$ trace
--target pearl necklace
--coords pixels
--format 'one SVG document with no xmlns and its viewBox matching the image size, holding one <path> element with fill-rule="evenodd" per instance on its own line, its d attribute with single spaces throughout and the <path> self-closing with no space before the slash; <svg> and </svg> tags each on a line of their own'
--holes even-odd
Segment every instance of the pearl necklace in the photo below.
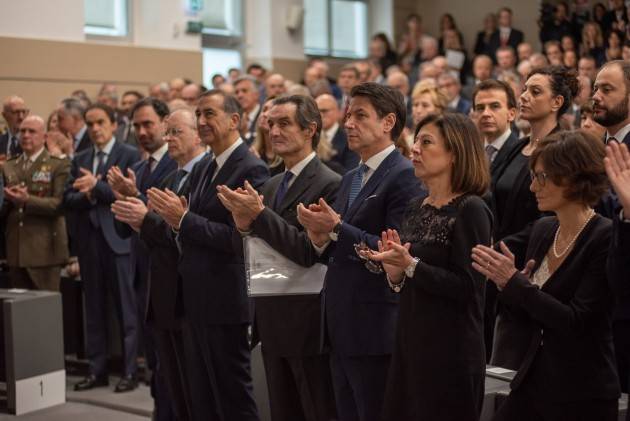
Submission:
<svg viewBox="0 0 630 421">
<path fill-rule="evenodd" d="M 569 249 L 573 246 L 574 243 L 581 233 L 586 226 L 595 215 L 595 211 L 591 209 L 590 215 L 588 217 L 582 225 L 576 234 L 572 239 L 564 250 L 560 253 L 557 252 L 557 241 L 559 236 L 560 230 L 560 225 L 555 233 L 554 240 L 552 246 L 552 251 L 555 258 L 559 258 L 565 255 Z"/>
</svg>

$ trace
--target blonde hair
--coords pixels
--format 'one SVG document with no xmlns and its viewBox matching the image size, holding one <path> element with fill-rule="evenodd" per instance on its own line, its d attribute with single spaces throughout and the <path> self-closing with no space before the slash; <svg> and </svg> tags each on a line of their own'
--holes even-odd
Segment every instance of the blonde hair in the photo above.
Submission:
<svg viewBox="0 0 630 421">
<path fill-rule="evenodd" d="M 418 82 L 414 87 L 412 94 L 412 100 L 417 99 L 420 95 L 428 94 L 435 108 L 441 111 L 443 111 L 447 108 L 448 102 L 447 96 L 444 93 L 437 85 L 435 81 L 431 80 L 424 80 Z"/>
</svg>

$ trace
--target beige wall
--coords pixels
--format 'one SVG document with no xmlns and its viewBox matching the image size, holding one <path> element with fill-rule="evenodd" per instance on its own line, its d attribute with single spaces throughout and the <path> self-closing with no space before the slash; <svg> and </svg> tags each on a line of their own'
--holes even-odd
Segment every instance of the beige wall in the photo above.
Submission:
<svg viewBox="0 0 630 421">
<path fill-rule="evenodd" d="M 76 89 L 85 89 L 89 96 L 94 96 L 103 82 L 107 81 L 119 85 L 119 94 L 128 89 L 135 89 L 145 93 L 149 84 L 179 76 L 187 77 L 197 82 L 201 82 L 202 58 L 201 52 L 184 51 L 112 45 L 89 42 L 73 42 L 53 41 L 0 37 L 0 47 L 3 57 L 9 57 L 13 59 L 3 61 L 0 67 L 0 100 L 11 94 L 18 94 L 24 97 L 32 112 L 46 117 L 59 101 Z"/>
</svg>

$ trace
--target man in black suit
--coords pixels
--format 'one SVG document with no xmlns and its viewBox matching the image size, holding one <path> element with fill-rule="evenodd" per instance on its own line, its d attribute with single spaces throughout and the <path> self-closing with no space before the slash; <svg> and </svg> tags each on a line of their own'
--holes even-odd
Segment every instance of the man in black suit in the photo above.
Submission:
<svg viewBox="0 0 630 421">
<path fill-rule="evenodd" d="M 490 167 L 492 182 L 493 186 L 508 163 L 508 158 L 518 142 L 517 134 L 511 131 L 510 126 L 516 117 L 517 107 L 514 92 L 506 82 L 491 79 L 479 82 L 473 93 L 473 108 L 475 115 L 475 121 L 484 139 L 484 146 Z M 490 360 L 492 348 L 496 315 L 497 289 L 494 283 L 488 282 L 486 286 L 486 294 L 484 324 L 484 337 L 486 348 L 486 359 Z"/>
<path fill-rule="evenodd" d="M 315 101 L 307 96 L 291 96 L 275 100 L 268 114 L 271 141 L 277 154 L 282 157 L 287 170 L 269 180 L 261 189 L 264 200 L 252 189 L 248 189 L 248 194 L 239 194 L 227 188 L 219 187 L 219 197 L 232 213 L 238 230 L 245 235 L 255 235 L 265 240 L 276 250 L 290 258 L 293 254 L 292 248 L 302 247 L 308 239 L 297 219 L 296 208 L 299 203 L 309 205 L 323 198 L 330 203 L 334 201 L 341 177 L 323 164 L 314 153 L 322 126 L 322 121 Z M 337 418 L 330 371 L 328 354 L 321 351 L 319 340 L 321 320 L 321 301 L 319 295 L 259 297 L 255 299 L 255 334 L 262 343 L 262 353 L 266 372 L 272 418 L 277 421 L 319 420 L 324 421 Z"/>
<path fill-rule="evenodd" d="M 523 42 L 524 38 L 523 32 L 517 29 L 512 28 L 512 10 L 507 7 L 499 9 L 498 16 L 498 28 L 491 36 L 488 47 L 488 52 L 493 59 L 498 48 L 504 46 L 511 46 L 515 52 L 519 44 Z"/>
<path fill-rule="evenodd" d="M 159 363 L 156 375 L 168 388 L 168 396 L 155 396 L 156 400 L 170 397 L 174 414 L 164 414 L 156 401 L 156 420 L 168 419 L 187 420 L 191 419 L 191 404 L 189 386 L 184 368 L 183 307 L 180 275 L 177 270 L 179 252 L 170 228 L 156 212 L 149 212 L 144 202 L 137 198 L 128 198 L 123 200 L 117 200 L 112 208 L 117 220 L 130 225 L 140 235 L 140 239 L 146 244 L 150 255 L 150 267 L 148 300 L 145 304 L 143 317 L 152 329 Z M 197 132 L 194 113 L 185 109 L 179 109 L 170 114 L 165 123 L 165 139 L 168 144 L 169 155 L 177 164 L 177 170 L 173 171 L 163 179 L 159 187 L 163 189 L 167 188 L 186 198 L 189 192 L 188 176 L 196 163 L 204 157 L 205 151 Z"/>
<path fill-rule="evenodd" d="M 111 108 L 102 104 L 94 104 L 87 108 L 84 116 L 93 146 L 77 154 L 73 159 L 71 173 L 64 196 L 64 203 L 67 209 L 75 211 L 75 236 L 82 280 L 84 285 L 87 335 L 87 352 L 90 363 L 90 374 L 82 381 L 75 385 L 75 390 L 85 390 L 108 384 L 107 369 L 107 294 L 109 290 L 112 294 L 123 339 L 123 375 L 114 391 L 121 392 L 132 390 L 136 385 L 137 323 L 136 303 L 132 280 L 129 275 L 129 260 L 130 244 L 128 239 L 121 238 L 116 231 L 110 206 L 115 200 L 114 192 L 105 180 L 107 172 L 114 165 L 124 171 L 140 159 L 136 149 L 117 142 L 113 134 L 116 130 L 115 115 Z"/>
<path fill-rule="evenodd" d="M 167 155 L 168 147 L 164 139 L 165 119 L 169 113 L 167 104 L 155 98 L 149 97 L 136 103 L 130 112 L 131 119 L 139 144 L 148 155 L 147 159 L 141 161 L 133 165 L 125 176 L 118 167 L 114 166 L 109 171 L 107 177 L 108 182 L 118 197 L 137 197 L 146 203 L 146 192 L 149 188 L 161 185 L 165 177 L 177 168 L 176 162 Z M 146 245 L 128 225 L 119 223 L 116 226 L 120 235 L 131 240 L 130 267 L 130 275 L 134 285 L 136 294 L 138 320 L 143 321 L 148 297 L 150 258 Z M 152 376 L 151 380 L 152 392 L 155 402 L 155 411 L 158 420 L 164 419 L 161 414 L 166 413 L 171 413 L 170 402 L 166 385 L 160 382 L 160 376 Z M 142 323 L 139 330 L 143 339 L 143 346 L 147 364 L 151 371 L 157 371 L 158 363 L 153 336 L 150 328 Z"/>
<path fill-rule="evenodd" d="M 219 184 L 233 188 L 241 187 L 247 179 L 255 188 L 261 186 L 269 177 L 266 165 L 249 152 L 249 148 L 239 135 L 242 110 L 236 99 L 219 90 L 208 90 L 200 96 L 196 113 L 199 134 L 203 142 L 211 148 L 215 158 L 200 160 L 190 175 L 190 199 L 181 198 L 171 191 L 154 189 L 148 191 L 149 204 L 177 234 L 177 242 L 181 252 L 178 268 L 182 278 L 184 307 L 190 335 L 185 335 L 186 343 L 185 357 L 192 394 L 193 420 L 217 419 L 224 420 L 258 420 L 257 409 L 253 398 L 250 368 L 250 355 L 247 332 L 251 317 L 241 248 L 235 249 L 232 240 L 235 230 L 229 211 L 220 203 L 215 190 Z"/>
<path fill-rule="evenodd" d="M 84 107 L 78 99 L 74 98 L 65 98 L 61 103 L 57 110 L 58 114 L 58 126 L 60 131 L 73 140 L 73 145 L 74 155 L 84 150 L 91 148 L 92 144 L 90 140 L 84 118 Z"/>
<path fill-rule="evenodd" d="M 608 33 L 612 30 L 617 30 L 625 33 L 625 27 L 628 23 L 627 9 L 624 0 L 613 0 L 612 5 L 612 10 L 607 11 L 602 20 L 602 25 L 601 23 L 603 33 Z"/>
<path fill-rule="evenodd" d="M 442 73 L 438 78 L 438 86 L 445 94 L 448 100 L 448 109 L 453 112 L 463 114 L 467 116 L 469 115 L 471 108 L 471 102 L 467 99 L 462 97 L 461 94 L 462 87 L 459 78 L 452 74 L 453 73 Z"/>
<path fill-rule="evenodd" d="M 322 338 L 331 348 L 331 369 L 339 419 L 368 421 L 380 419 L 398 311 L 398 297 L 389 287 L 382 271 L 362 261 L 355 250 L 362 244 L 375 249 L 382 232 L 387 229 L 399 229 L 409 200 L 424 193 L 409 160 L 400 154 L 393 144 L 404 128 L 406 114 L 402 95 L 392 88 L 375 83 L 367 82 L 353 87 L 345 124 L 349 147 L 361 156 L 361 164 L 343 177 L 338 196 L 331 208 L 324 199 L 307 207 L 298 205 L 298 219 L 305 228 L 312 243 L 294 250 L 305 263 L 311 263 L 318 254 L 328 265 L 323 293 L 325 328 L 322 332 Z"/>
<path fill-rule="evenodd" d="M 30 111 L 26 106 L 25 101 L 19 96 L 13 95 L 6 98 L 3 102 L 2 115 L 7 123 L 7 130 L 4 134 L 0 135 L 0 165 L 9 158 L 20 155 L 22 151 L 19 141 L 19 129 L 22 122 L 28 115 Z"/>
<path fill-rule="evenodd" d="M 345 132 L 338 122 L 342 119 L 341 111 L 335 98 L 329 94 L 324 94 L 317 97 L 315 101 L 321 115 L 322 125 L 322 133 L 323 141 L 328 142 L 335 153 L 327 164 L 334 170 L 342 175 L 356 167 L 359 161 L 359 156 L 349 149 Z"/>
<path fill-rule="evenodd" d="M 250 75 L 242 76 L 235 80 L 233 84 L 234 88 L 234 93 L 243 111 L 243 118 L 241 122 L 240 133 L 242 139 L 250 146 L 254 140 L 256 135 L 256 124 L 261 111 L 260 100 L 260 88 L 257 79 Z"/>
</svg>

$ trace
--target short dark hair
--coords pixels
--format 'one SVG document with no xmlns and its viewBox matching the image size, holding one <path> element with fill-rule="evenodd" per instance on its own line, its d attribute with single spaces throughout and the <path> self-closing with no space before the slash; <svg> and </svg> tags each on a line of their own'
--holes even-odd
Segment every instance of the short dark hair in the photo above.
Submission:
<svg viewBox="0 0 630 421">
<path fill-rule="evenodd" d="M 444 140 L 445 149 L 453 154 L 454 160 L 451 177 L 451 187 L 453 192 L 464 193 L 470 193 L 481 196 L 487 192 L 490 184 L 490 174 L 486 156 L 483 147 L 483 142 L 477 128 L 470 118 L 459 113 L 448 112 L 441 114 L 430 114 L 421 120 L 415 129 L 414 140 L 422 128 L 427 125 L 432 124 L 436 126 Z"/>
<path fill-rule="evenodd" d="M 399 137 L 405 127 L 406 119 L 406 111 L 404 103 L 404 98 L 401 93 L 397 90 L 387 86 L 372 82 L 364 82 L 353 87 L 350 93 L 350 98 L 359 97 L 365 97 L 371 104 L 374 108 L 379 118 L 383 118 L 390 113 L 395 115 L 395 123 L 391 133 L 391 138 L 393 142 Z"/>
<path fill-rule="evenodd" d="M 579 82 L 577 78 L 577 73 L 574 69 L 569 69 L 564 66 L 546 66 L 532 70 L 526 79 L 528 79 L 537 74 L 547 76 L 549 79 L 551 89 L 554 96 L 562 96 L 564 100 L 562 105 L 558 111 L 556 116 L 560 116 L 566 112 L 571 104 L 573 99 L 579 92 Z"/>
<path fill-rule="evenodd" d="M 513 11 L 508 7 L 503 7 L 499 9 L 498 13 L 500 13 L 504 11 L 509 13 L 512 17 L 513 13 Z"/>
<path fill-rule="evenodd" d="M 564 52 L 562 46 L 561 42 L 557 40 L 551 40 L 546 42 L 545 42 L 543 46 L 543 50 L 545 53 L 546 54 L 547 49 L 552 46 L 554 46 L 558 47 L 561 52 Z"/>
<path fill-rule="evenodd" d="M 168 116 L 170 112 L 168 105 L 164 102 L 156 98 L 150 97 L 146 97 L 135 103 L 131 110 L 130 115 L 132 119 L 136 111 L 141 108 L 149 106 L 152 107 L 155 112 L 161 120 Z"/>
<path fill-rule="evenodd" d="M 97 109 L 101 110 L 106 113 L 107 116 L 111 123 L 115 123 L 116 121 L 116 114 L 113 108 L 105 104 L 96 102 L 90 105 L 86 108 L 85 109 L 83 113 L 83 119 L 86 120 L 86 116 L 88 112 L 92 110 Z"/>
<path fill-rule="evenodd" d="M 266 71 L 266 70 L 261 64 L 257 63 L 252 63 L 247 67 L 246 72 L 247 73 L 249 74 L 251 70 L 261 70 L 265 75 Z"/>
<path fill-rule="evenodd" d="M 293 95 L 289 96 L 282 96 L 273 100 L 273 105 L 293 104 L 296 106 L 295 117 L 296 121 L 301 129 L 307 129 L 311 123 L 316 123 L 316 130 L 312 140 L 312 146 L 314 150 L 317 147 L 321 133 L 323 123 L 322 122 L 321 115 L 314 99 L 311 97 L 300 95 Z"/>
<path fill-rule="evenodd" d="M 475 104 L 476 95 L 481 91 L 495 90 L 499 90 L 505 92 L 507 100 L 507 104 L 508 108 L 517 108 L 517 103 L 515 95 L 513 89 L 505 82 L 500 80 L 490 79 L 482 81 L 475 86 L 472 96 L 473 108 Z"/>
<path fill-rule="evenodd" d="M 243 110 L 238 101 L 234 96 L 226 94 L 225 92 L 219 89 L 211 89 L 201 93 L 197 98 L 197 102 L 201 101 L 201 99 L 212 96 L 221 96 L 223 99 L 223 111 L 228 114 L 238 114 L 239 118 L 243 118 L 242 117 Z"/>
<path fill-rule="evenodd" d="M 595 205 L 608 189 L 609 185 L 604 165 L 605 147 L 603 143 L 592 134 L 582 130 L 562 131 L 551 134 L 540 141 L 530 157 L 529 165 L 532 172 L 536 165 L 540 161 L 548 177 L 555 184 L 566 187 L 565 194 L 565 199 L 591 206 Z"/>
<path fill-rule="evenodd" d="M 612 66 L 616 66 L 620 68 L 623 73 L 624 77 L 624 81 L 626 86 L 626 92 L 630 92 L 630 62 L 623 60 L 614 60 L 606 63 L 602 66 L 602 70 L 606 67 Z"/>
<path fill-rule="evenodd" d="M 128 90 L 123 93 L 121 97 L 122 98 L 128 95 L 133 95 L 139 100 L 140 100 L 144 98 L 144 95 L 138 91 L 136 90 Z"/>
<path fill-rule="evenodd" d="M 496 51 L 495 55 L 500 52 L 506 51 L 511 53 L 512 55 L 516 57 L 516 53 L 513 47 L 508 45 L 504 45 L 506 46 L 500 46 Z"/>
</svg>

